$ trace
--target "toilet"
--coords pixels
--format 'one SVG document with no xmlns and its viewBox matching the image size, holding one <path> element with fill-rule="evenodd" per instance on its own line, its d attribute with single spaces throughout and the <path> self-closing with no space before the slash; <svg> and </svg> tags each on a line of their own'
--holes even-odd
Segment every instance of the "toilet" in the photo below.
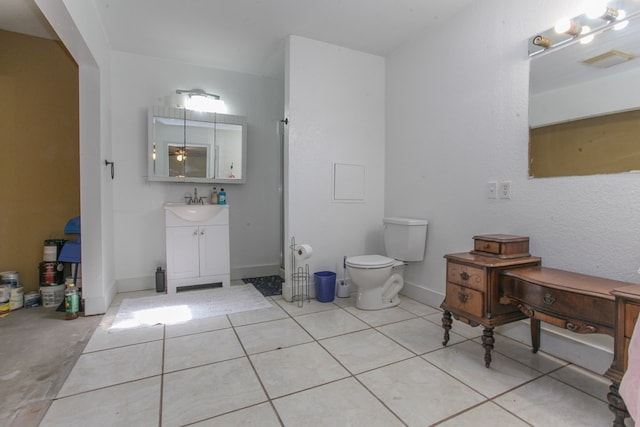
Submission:
<svg viewBox="0 0 640 427">
<path fill-rule="evenodd" d="M 378 255 L 364 255 L 348 257 L 345 263 L 351 282 L 357 289 L 356 308 L 364 310 L 377 310 L 392 307 L 398 305 L 400 300 L 398 295 L 404 284 L 403 273 L 408 262 L 420 261 L 424 259 L 426 236 L 428 221 L 424 219 L 417 219 L 392 217 L 383 219 L 386 256 Z"/>
</svg>

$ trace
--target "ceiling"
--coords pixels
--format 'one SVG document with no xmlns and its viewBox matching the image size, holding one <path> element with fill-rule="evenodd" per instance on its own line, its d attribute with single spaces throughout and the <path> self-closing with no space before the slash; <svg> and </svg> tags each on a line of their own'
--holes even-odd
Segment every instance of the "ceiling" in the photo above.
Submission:
<svg viewBox="0 0 640 427">
<path fill-rule="evenodd" d="M 287 35 L 297 35 L 373 54 L 384 56 L 417 34 L 449 19 L 473 0 L 93 0 L 100 16 L 110 44 L 114 50 L 171 59 L 192 64 L 255 74 L 269 74 L 275 62 L 282 63 L 283 42 Z M 55 39 L 55 34 L 39 11 L 33 0 L 1 0 L 0 5 L 0 29 Z"/>
</svg>

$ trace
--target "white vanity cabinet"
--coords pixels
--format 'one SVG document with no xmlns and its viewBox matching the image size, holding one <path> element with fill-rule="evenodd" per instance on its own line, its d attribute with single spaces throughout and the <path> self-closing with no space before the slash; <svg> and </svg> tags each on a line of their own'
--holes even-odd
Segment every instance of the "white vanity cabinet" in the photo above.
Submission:
<svg viewBox="0 0 640 427">
<path fill-rule="evenodd" d="M 229 210 L 229 205 L 165 205 L 165 215 L 167 278 L 167 293 L 175 293 L 182 288 L 196 285 L 221 284 L 225 287 L 230 286 Z"/>
</svg>

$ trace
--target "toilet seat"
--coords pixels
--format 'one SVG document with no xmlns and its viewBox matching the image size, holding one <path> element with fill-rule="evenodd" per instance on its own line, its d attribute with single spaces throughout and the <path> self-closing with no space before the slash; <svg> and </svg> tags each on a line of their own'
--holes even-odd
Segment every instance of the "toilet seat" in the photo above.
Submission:
<svg viewBox="0 0 640 427">
<path fill-rule="evenodd" d="M 358 256 L 350 257 L 346 259 L 346 265 L 350 267 L 364 269 L 374 269 L 391 267 L 396 263 L 395 259 L 380 255 L 362 255 Z"/>
</svg>

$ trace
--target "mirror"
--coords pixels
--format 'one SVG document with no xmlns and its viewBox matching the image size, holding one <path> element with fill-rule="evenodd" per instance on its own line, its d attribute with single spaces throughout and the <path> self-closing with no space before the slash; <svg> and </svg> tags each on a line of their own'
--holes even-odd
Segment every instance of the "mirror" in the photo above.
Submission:
<svg viewBox="0 0 640 427">
<path fill-rule="evenodd" d="M 581 44 L 578 39 L 536 55 L 530 61 L 529 125 L 530 129 L 529 154 L 529 177 L 568 176 L 626 172 L 640 169 L 640 148 L 636 142 L 639 128 L 640 90 L 640 16 L 635 14 L 624 29 L 614 30 L 611 24 L 599 32 L 591 43 Z"/>
<path fill-rule="evenodd" d="M 246 183 L 246 121 L 245 117 L 216 113 L 208 113 L 176 108 L 154 106 L 149 109 L 148 176 L 148 181 L 170 181 L 196 183 Z"/>
</svg>

